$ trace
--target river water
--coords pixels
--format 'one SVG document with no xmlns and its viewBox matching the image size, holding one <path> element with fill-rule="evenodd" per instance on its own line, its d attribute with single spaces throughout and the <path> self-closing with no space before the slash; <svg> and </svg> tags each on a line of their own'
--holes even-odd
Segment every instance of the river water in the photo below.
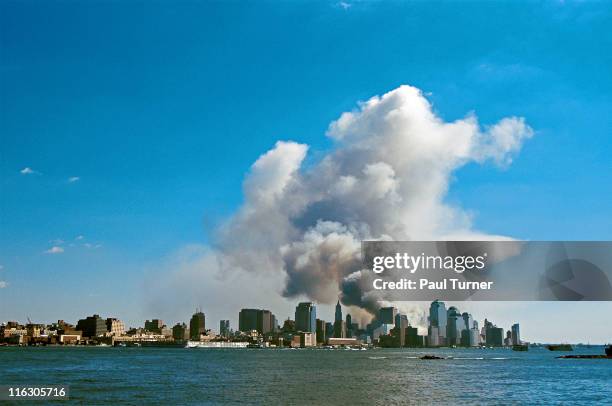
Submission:
<svg viewBox="0 0 612 406">
<path fill-rule="evenodd" d="M 246 403 L 251 404 L 466 404 L 524 404 L 553 403 L 612 404 L 612 360 L 602 359 L 589 360 L 555 359 L 562 352 L 551 352 L 543 348 L 532 348 L 527 352 L 516 352 L 506 349 L 376 349 L 364 351 L 309 349 L 200 349 L 72 347 L 48 347 L 26 348 L 0 347 L 0 385 L 70 385 L 70 400 L 80 404 L 142 404 L 149 401 L 188 404 Z M 591 348 L 577 348 L 574 354 L 603 354 L 603 347 L 595 346 Z M 420 355 L 432 354 L 448 358 L 441 360 L 420 360 Z"/>
</svg>

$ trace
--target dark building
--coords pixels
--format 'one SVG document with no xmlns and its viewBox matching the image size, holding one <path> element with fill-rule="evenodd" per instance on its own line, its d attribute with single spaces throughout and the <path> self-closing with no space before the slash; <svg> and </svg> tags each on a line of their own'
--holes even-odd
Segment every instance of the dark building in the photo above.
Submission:
<svg viewBox="0 0 612 406">
<path fill-rule="evenodd" d="M 256 330 L 261 333 L 265 334 L 273 331 L 273 321 L 274 317 L 269 310 L 260 310 L 257 314 L 257 326 Z"/>
<path fill-rule="evenodd" d="M 339 320 L 334 323 L 334 332 L 333 337 L 336 338 L 346 338 L 346 325 L 344 320 Z"/>
<path fill-rule="evenodd" d="M 338 301 L 335 310 L 335 317 L 334 321 L 336 322 L 341 321 L 343 320 L 342 313 L 341 305 L 340 304 L 338 299 Z"/>
<path fill-rule="evenodd" d="M 152 320 L 146 320 L 144 325 L 144 329 L 150 332 L 156 333 L 160 334 L 162 329 L 164 325 L 163 321 L 159 319 L 154 319 Z"/>
<path fill-rule="evenodd" d="M 303 302 L 298 304 L 295 311 L 295 317 L 296 327 L 297 331 L 308 332 L 316 333 L 316 307 L 313 303 L 309 302 Z"/>
<path fill-rule="evenodd" d="M 514 324 L 513 324 L 511 328 L 512 334 L 512 344 L 515 345 L 519 345 L 521 344 L 520 333 L 520 327 L 518 323 Z"/>
<path fill-rule="evenodd" d="M 353 329 L 352 318 L 350 314 L 347 314 L 346 317 L 346 323 L 345 321 L 346 329 L 346 334 L 347 338 L 351 338 L 354 336 Z"/>
<path fill-rule="evenodd" d="M 418 335 L 418 328 L 409 326 L 405 330 L 406 338 L 406 342 L 405 346 L 410 347 L 423 347 L 425 344 L 425 336 Z"/>
<path fill-rule="evenodd" d="M 259 309 L 242 309 L 239 313 L 239 331 L 246 332 L 253 330 L 257 330 L 257 325 Z"/>
<path fill-rule="evenodd" d="M 107 332 L 106 321 L 96 314 L 94 315 L 78 321 L 76 329 L 82 331 L 83 337 L 95 337 L 103 335 Z"/>
<path fill-rule="evenodd" d="M 325 322 L 325 340 L 326 340 L 333 337 L 334 330 L 334 326 L 333 323 L 329 322 Z"/>
<path fill-rule="evenodd" d="M 281 331 L 282 331 L 282 333 L 294 333 L 295 331 L 295 322 L 289 318 L 284 321 Z"/>
<path fill-rule="evenodd" d="M 228 320 L 220 320 L 220 328 L 219 332 L 222 337 L 229 337 L 230 331 L 230 321 Z"/>
<path fill-rule="evenodd" d="M 195 341 L 199 341 L 201 335 L 206 333 L 205 324 L 205 315 L 202 311 L 197 311 L 192 317 L 190 321 L 189 329 L 190 333 L 190 339 Z"/>
<path fill-rule="evenodd" d="M 322 320 L 318 319 L 316 319 L 316 339 L 317 343 L 324 343 L 326 340 L 326 322 Z"/>
<path fill-rule="evenodd" d="M 186 324 L 184 323 L 177 323 L 172 329 L 172 335 L 175 340 L 185 340 L 189 338 L 188 331 L 189 331 Z"/>
<path fill-rule="evenodd" d="M 266 334 L 277 330 L 277 325 L 276 318 L 269 310 L 257 309 L 242 309 L 239 314 L 239 331 L 248 332 L 255 330 L 262 334 Z"/>
<path fill-rule="evenodd" d="M 503 346 L 504 342 L 504 329 L 497 327 L 489 327 L 486 332 L 486 344 L 489 346 Z"/>
<path fill-rule="evenodd" d="M 395 317 L 397 313 L 397 309 L 393 307 L 382 307 L 379 311 L 379 319 L 380 323 L 385 324 L 395 324 Z"/>
<path fill-rule="evenodd" d="M 404 347 L 406 344 L 406 330 L 409 326 L 409 321 L 406 315 L 401 314 L 397 313 L 395 317 L 395 321 L 394 324 L 396 329 L 398 329 L 398 336 L 400 343 L 400 347 Z"/>
</svg>

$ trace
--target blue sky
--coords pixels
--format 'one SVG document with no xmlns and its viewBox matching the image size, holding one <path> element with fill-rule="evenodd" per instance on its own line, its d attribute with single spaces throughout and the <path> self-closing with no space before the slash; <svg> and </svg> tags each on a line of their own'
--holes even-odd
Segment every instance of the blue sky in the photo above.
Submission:
<svg viewBox="0 0 612 406">
<path fill-rule="evenodd" d="M 489 165 L 469 165 L 456 172 L 447 200 L 472 212 L 476 229 L 531 240 L 611 240 L 612 174 L 612 99 L 612 34 L 609 29 L 612 7 L 604 2 L 534 2 L 456 3 L 302 2 L 154 2 L 58 2 L 44 3 L 4 1 L 0 6 L 0 280 L 8 285 L 0 290 L 0 319 L 73 320 L 91 311 L 116 313 L 132 323 L 156 316 L 143 309 L 143 280 L 147 271 L 187 244 L 208 242 L 211 230 L 242 202 L 241 184 L 251 164 L 280 138 L 310 144 L 312 161 L 333 145 L 324 135 L 330 122 L 362 100 L 408 83 L 425 91 L 438 114 L 449 122 L 475 111 L 481 123 L 492 124 L 504 116 L 523 116 L 536 132 L 507 170 Z M 61 246 L 64 253 L 45 254 L 52 246 Z"/>
</svg>

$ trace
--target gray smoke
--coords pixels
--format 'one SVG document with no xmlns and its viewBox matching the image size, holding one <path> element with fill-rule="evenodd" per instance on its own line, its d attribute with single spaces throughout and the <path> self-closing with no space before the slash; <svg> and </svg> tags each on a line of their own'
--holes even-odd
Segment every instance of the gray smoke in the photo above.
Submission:
<svg viewBox="0 0 612 406">
<path fill-rule="evenodd" d="M 523 118 L 509 117 L 483 129 L 473 114 L 453 122 L 446 122 L 434 113 L 432 106 L 419 89 L 409 86 L 402 86 L 385 94 L 360 103 L 355 111 L 344 113 L 329 125 L 327 134 L 334 142 L 334 148 L 315 164 L 304 166 L 309 146 L 289 141 L 280 141 L 253 164 L 244 182 L 244 205 L 216 231 L 212 253 L 220 275 L 236 272 L 267 277 L 271 274 L 284 278 L 283 296 L 292 298 L 304 296 L 321 303 L 334 303 L 340 295 L 345 305 L 359 307 L 374 315 L 383 300 L 369 290 L 368 273 L 361 269 L 360 242 L 365 239 L 400 240 L 433 240 L 446 239 L 465 240 L 498 238 L 473 230 L 469 213 L 444 201 L 453 172 L 467 163 L 490 161 L 501 167 L 509 165 L 525 140 L 534 134 Z M 417 323 L 424 319 L 416 310 L 413 316 Z"/>
</svg>

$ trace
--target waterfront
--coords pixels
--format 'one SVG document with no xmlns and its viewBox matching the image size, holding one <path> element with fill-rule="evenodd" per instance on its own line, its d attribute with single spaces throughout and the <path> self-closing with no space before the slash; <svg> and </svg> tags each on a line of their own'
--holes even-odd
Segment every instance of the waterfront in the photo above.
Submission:
<svg viewBox="0 0 612 406">
<path fill-rule="evenodd" d="M 516 352 L 506 349 L 376 349 L 361 351 L 310 349 L 266 349 L 262 350 L 228 349 L 66 347 L 0 348 L 1 385 L 70 385 L 71 401 L 88 404 L 113 403 L 143 403 L 149 401 L 198 404 L 206 403 L 297 404 L 378 404 L 433 403 L 451 404 L 466 403 L 549 403 L 568 402 L 588 404 L 609 402 L 612 397 L 612 360 L 575 360 L 554 358 L 565 353 L 551 352 L 543 348 L 530 348 L 528 352 Z M 603 346 L 576 347 L 574 354 L 603 354 Z M 420 360 L 420 355 L 433 354 L 449 358 L 442 360 Z"/>
</svg>

